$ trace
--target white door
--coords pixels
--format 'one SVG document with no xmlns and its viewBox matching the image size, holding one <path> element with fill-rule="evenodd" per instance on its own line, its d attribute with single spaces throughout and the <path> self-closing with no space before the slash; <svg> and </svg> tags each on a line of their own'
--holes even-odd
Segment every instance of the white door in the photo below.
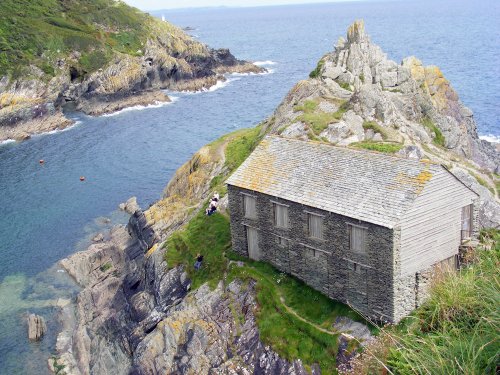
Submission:
<svg viewBox="0 0 500 375">
<path fill-rule="evenodd" d="M 254 228 L 246 226 L 247 234 L 248 254 L 249 258 L 256 260 L 260 260 L 260 252 L 258 242 L 258 231 Z"/>
</svg>

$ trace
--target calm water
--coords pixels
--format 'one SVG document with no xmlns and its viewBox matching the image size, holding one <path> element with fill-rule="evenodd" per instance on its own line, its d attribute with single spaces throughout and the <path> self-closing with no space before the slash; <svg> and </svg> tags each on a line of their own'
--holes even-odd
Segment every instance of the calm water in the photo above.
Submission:
<svg viewBox="0 0 500 375">
<path fill-rule="evenodd" d="M 26 311 L 36 311 L 52 319 L 54 298 L 71 296 L 76 292 L 70 281 L 53 265 L 60 259 L 85 246 L 92 234 L 109 226 L 102 218 L 107 217 L 116 222 L 126 222 L 126 217 L 116 211 L 116 206 L 134 194 L 145 208 L 158 198 L 173 172 L 201 146 L 232 130 L 251 126 L 269 116 L 295 82 L 306 77 L 324 53 L 331 50 L 337 39 L 354 19 L 364 18 L 368 33 L 396 62 L 409 55 L 416 55 L 425 63 L 439 65 L 465 103 L 474 111 L 480 134 L 500 136 L 499 114 L 500 92 L 499 68 L 500 52 L 499 5 L 495 1 L 447 2 L 404 2 L 345 3 L 326 5 L 157 12 L 178 25 L 195 27 L 192 35 L 214 47 L 229 47 L 238 58 L 264 62 L 273 74 L 254 76 L 231 77 L 227 85 L 214 91 L 195 94 L 174 94 L 175 102 L 161 107 L 129 111 L 108 117 L 92 118 L 77 114 L 71 114 L 78 122 L 77 126 L 65 132 L 35 137 L 27 142 L 0 146 L 0 257 L 0 374 L 44 374 L 46 353 L 54 352 L 56 322 L 50 322 L 51 334 L 40 344 L 28 345 L 22 318 Z M 44 167 L 38 164 L 39 159 L 46 159 Z M 82 183 L 78 177 L 83 175 L 88 179 Z"/>
</svg>

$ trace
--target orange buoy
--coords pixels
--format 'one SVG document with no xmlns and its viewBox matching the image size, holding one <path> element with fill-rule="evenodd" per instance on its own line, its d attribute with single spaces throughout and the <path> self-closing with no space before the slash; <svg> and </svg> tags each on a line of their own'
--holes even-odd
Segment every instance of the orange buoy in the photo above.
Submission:
<svg viewBox="0 0 500 375">
<path fill-rule="evenodd" d="M 44 164 L 46 162 L 42 159 L 40 159 L 39 162 L 40 164 Z"/>
<path fill-rule="evenodd" d="M 81 176 L 80 179 L 80 181 L 85 181 L 85 177 L 83 176 Z"/>
</svg>

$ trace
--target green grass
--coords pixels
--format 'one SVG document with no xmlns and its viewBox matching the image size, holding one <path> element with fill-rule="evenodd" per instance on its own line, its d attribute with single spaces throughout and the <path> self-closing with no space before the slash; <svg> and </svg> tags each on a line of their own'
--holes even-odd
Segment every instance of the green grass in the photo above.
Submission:
<svg viewBox="0 0 500 375">
<path fill-rule="evenodd" d="M 364 131 L 365 130 L 371 129 L 376 133 L 380 133 L 382 137 L 383 140 L 387 140 L 388 136 L 386 131 L 383 127 L 379 125 L 374 121 L 365 121 L 363 124 Z"/>
<path fill-rule="evenodd" d="M 498 270 L 500 262 L 500 231 L 496 229 L 481 230 L 480 239 L 483 249 L 477 250 L 468 255 L 470 262 L 459 271 L 439 274 L 432 281 L 428 300 L 410 316 L 395 326 L 388 326 L 381 329 L 379 337 L 354 363 L 353 373 L 361 375 L 370 374 L 385 374 L 389 373 L 401 375 L 429 374 L 448 375 L 473 375 L 494 374 L 500 359 L 500 353 L 498 340 L 500 335 L 500 280 Z"/>
<path fill-rule="evenodd" d="M 121 2 L 110 0 L 36 0 L 32 1 L 2 0 L 0 4 L 0 76 L 9 74 L 14 78 L 25 74 L 29 65 L 39 66 L 49 78 L 55 74 L 54 68 L 49 70 L 49 66 L 55 67 L 58 59 L 67 57 L 70 52 L 76 50 L 82 54 L 80 61 L 82 70 L 90 72 L 102 67 L 108 62 L 111 54 L 118 52 L 135 55 L 149 36 L 149 27 L 153 19 L 146 14 Z"/>
<path fill-rule="evenodd" d="M 200 211 L 189 223 L 185 229 L 175 232 L 167 241 L 165 245 L 165 259 L 170 269 L 183 264 L 189 276 L 192 282 L 192 289 L 196 289 L 203 284 L 208 282 L 211 288 L 215 287 L 219 281 L 223 278 L 223 274 L 227 267 L 227 260 L 223 253 L 230 248 L 231 244 L 229 221 L 227 217 L 218 212 L 211 216 L 206 216 L 204 211 Z M 204 257 L 202 268 L 195 272 L 194 265 L 197 254 L 202 254 Z"/>
<path fill-rule="evenodd" d="M 301 359 L 308 367 L 317 362 L 325 375 L 335 373 L 335 358 L 337 350 L 337 334 L 328 334 L 320 331 L 310 324 L 302 321 L 286 310 L 280 298 L 303 318 L 326 329 L 330 329 L 337 316 L 347 316 L 358 321 L 364 320 L 347 306 L 332 300 L 293 277 L 280 272 L 267 263 L 253 261 L 239 256 L 230 250 L 230 230 L 228 217 L 218 213 L 209 217 L 200 212 L 189 222 L 186 228 L 173 234 L 166 243 L 165 259 L 169 268 L 183 264 L 192 282 L 192 290 L 196 289 L 206 282 L 213 289 L 228 271 L 226 284 L 237 278 L 244 281 L 255 280 L 256 285 L 258 308 L 256 315 L 262 341 L 288 360 Z M 205 256 L 201 270 L 194 271 L 194 262 L 198 252 Z M 244 266 L 229 265 L 230 260 L 244 261 Z M 233 314 L 238 322 L 240 317 Z"/>
<path fill-rule="evenodd" d="M 350 145 L 352 147 L 375 151 L 392 154 L 397 153 L 403 146 L 403 144 L 397 143 L 386 143 L 380 142 L 365 141 L 361 142 L 357 142 Z"/>
<path fill-rule="evenodd" d="M 85 72 L 89 73 L 93 72 L 106 65 L 109 61 L 111 56 L 105 52 L 100 50 L 92 51 L 93 52 L 83 54 L 80 59 L 79 62 L 81 66 Z"/>
<path fill-rule="evenodd" d="M 230 171 L 233 171 L 239 167 L 255 148 L 262 138 L 260 133 L 261 131 L 261 125 L 256 127 L 242 130 L 243 131 L 238 131 L 239 136 L 237 137 L 227 145 L 225 153 L 226 161 L 226 165 Z"/>
<path fill-rule="evenodd" d="M 310 78 L 317 78 L 320 76 L 322 68 L 323 68 L 325 62 L 324 59 L 320 59 L 322 60 L 319 60 L 316 67 L 309 75 Z"/>
<path fill-rule="evenodd" d="M 339 86 L 345 90 L 350 91 L 352 91 L 351 88 L 350 84 L 345 82 L 338 82 Z"/>
<path fill-rule="evenodd" d="M 105 272 L 111 268 L 112 268 L 112 264 L 108 262 L 109 263 L 106 263 L 100 266 L 100 270 L 103 272 Z"/>
<path fill-rule="evenodd" d="M 495 241 L 492 250 L 478 252 L 476 263 L 456 273 L 449 274 L 434 283 L 429 300 L 419 308 L 409 322 L 396 332 L 397 347 L 392 350 L 388 362 L 397 374 L 468 374 L 472 375 L 493 374 L 500 360 L 499 340 L 500 328 L 500 280 L 498 272 L 500 261 L 500 230 L 491 230 L 482 234 L 483 239 L 487 236 Z"/>
<path fill-rule="evenodd" d="M 445 138 L 441 131 L 429 117 L 425 117 L 422 121 L 422 124 L 428 129 L 432 132 L 434 133 L 433 143 L 438 146 L 443 147 L 445 147 Z"/>
<path fill-rule="evenodd" d="M 313 131 L 314 135 L 318 135 L 327 128 L 329 124 L 334 123 L 339 121 L 350 106 L 347 101 L 341 102 L 339 109 L 335 112 L 332 113 L 319 111 L 318 108 L 319 104 L 318 100 L 306 100 L 303 104 L 294 107 L 294 111 L 298 112 L 302 110 L 303 114 L 296 118 L 296 121 L 300 121 L 304 123 Z"/>
</svg>

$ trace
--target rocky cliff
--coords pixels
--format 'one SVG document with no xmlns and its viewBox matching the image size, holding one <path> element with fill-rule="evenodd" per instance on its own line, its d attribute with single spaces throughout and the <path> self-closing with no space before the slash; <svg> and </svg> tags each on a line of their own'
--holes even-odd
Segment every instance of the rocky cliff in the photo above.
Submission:
<svg viewBox="0 0 500 375">
<path fill-rule="evenodd" d="M 58 336 L 57 359 L 48 361 L 53 369 L 64 364 L 66 374 L 157 374 L 161 373 L 210 374 L 281 374 L 330 373 L 336 370 L 313 363 L 304 364 L 296 350 L 285 359 L 286 347 L 292 345 L 284 338 L 274 342 L 276 347 L 264 344 L 259 320 L 264 300 L 275 298 L 270 295 L 261 296 L 266 276 L 258 273 L 248 278 L 230 277 L 234 270 L 246 266 L 241 262 L 227 259 L 213 289 L 208 282 L 193 288 L 194 280 L 188 269 L 191 262 L 177 266 L 167 263 L 165 254 L 177 249 L 168 242 L 179 229 L 190 224 L 214 190 L 221 192 L 220 215 L 227 216 L 223 182 L 265 134 L 269 132 L 351 147 L 362 147 L 381 152 L 394 152 L 403 157 L 426 157 L 448 165 L 458 178 L 480 193 L 482 226 L 500 226 L 500 209 L 493 181 L 498 182 L 498 152 L 495 147 L 478 139 L 472 113 L 461 104 L 450 85 L 435 68 L 425 68 L 414 58 L 405 59 L 402 64 L 393 63 L 366 37 L 362 22 L 356 22 L 349 29 L 346 41 L 340 40 L 334 52 L 325 55 L 309 78 L 293 88 L 271 118 L 251 131 L 230 134 L 203 148 L 178 170 L 166 188 L 163 198 L 144 212 L 138 210 L 132 216 L 127 228 L 117 228 L 108 234 L 105 242 L 92 245 L 87 251 L 75 254 L 61 263 L 83 288 L 74 307 L 67 305 L 64 316 L 77 316 L 74 324 L 67 323 L 66 329 Z M 329 324 L 319 326 L 301 317 L 286 306 L 283 296 L 278 295 L 269 314 L 288 319 L 285 324 L 301 328 L 301 335 L 313 328 L 317 334 L 337 335 L 344 330 L 353 334 L 352 330 Z M 354 351 L 352 336 L 340 335 L 336 365 L 347 362 Z M 182 240 L 179 245 L 184 252 L 192 251 L 188 242 Z M 206 246 L 212 245 L 206 233 L 202 235 Z M 272 284 L 276 289 L 282 280 L 280 276 Z M 319 299 L 311 297 L 310 303 L 319 306 Z M 251 268 L 245 269 L 239 276 L 251 274 Z M 205 250 L 215 253 L 219 251 L 214 247 Z M 349 320 L 344 326 L 354 326 Z M 337 353 L 327 353 L 331 359 Z M 307 344 L 299 340 L 301 348 Z"/>
<path fill-rule="evenodd" d="M 226 49 L 214 50 L 196 41 L 177 27 L 157 19 L 128 6 L 121 1 L 105 0 L 58 2 L 41 1 L 23 5 L 12 0 L 5 0 L 0 5 L 0 13 L 11 18 L 1 17 L 0 53 L 0 141 L 10 138 L 17 139 L 27 138 L 31 134 L 66 127 L 72 123 L 62 114 L 62 106 L 72 102 L 77 109 L 91 115 L 96 115 L 116 111 L 128 106 L 143 105 L 171 100 L 160 90 L 198 90 L 212 86 L 219 80 L 224 80 L 224 74 L 234 72 L 262 72 L 261 68 L 246 62 L 238 60 Z"/>
<path fill-rule="evenodd" d="M 387 58 L 380 47 L 371 42 L 365 31 L 363 21 L 357 21 L 348 28 L 347 39 L 340 38 L 333 52 L 326 54 L 311 73 L 309 79 L 300 82 L 292 89 L 267 123 L 266 131 L 286 136 L 331 143 L 337 145 L 394 153 L 402 157 L 427 158 L 445 165 L 481 195 L 481 224 L 485 227 L 497 227 L 500 222 L 500 214 L 498 185 L 500 168 L 500 145 L 479 139 L 472 111 L 465 106 L 437 66 L 424 67 L 416 57 L 408 57 L 399 64 Z"/>
</svg>

